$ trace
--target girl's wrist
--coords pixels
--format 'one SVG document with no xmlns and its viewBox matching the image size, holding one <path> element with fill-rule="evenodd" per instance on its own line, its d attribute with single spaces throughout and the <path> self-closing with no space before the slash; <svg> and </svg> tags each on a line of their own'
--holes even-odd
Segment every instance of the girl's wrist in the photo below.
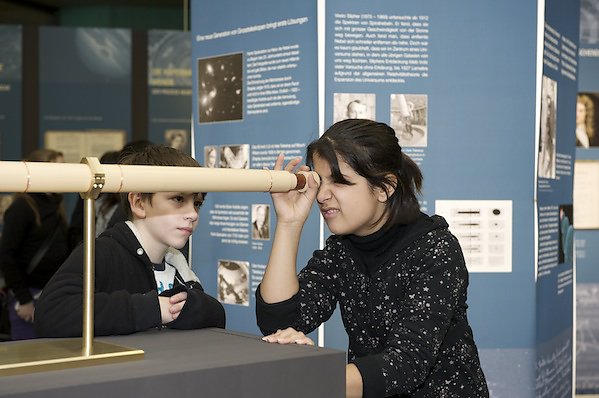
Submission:
<svg viewBox="0 0 599 398">
<path fill-rule="evenodd" d="M 276 229 L 280 231 L 297 232 L 301 232 L 305 223 L 305 221 L 295 221 L 297 220 L 291 221 L 277 220 Z"/>
</svg>

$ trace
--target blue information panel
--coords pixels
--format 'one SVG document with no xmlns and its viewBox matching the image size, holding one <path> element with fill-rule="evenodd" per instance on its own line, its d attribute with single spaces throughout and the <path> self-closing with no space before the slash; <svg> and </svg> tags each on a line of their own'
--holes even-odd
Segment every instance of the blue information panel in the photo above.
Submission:
<svg viewBox="0 0 599 398">
<path fill-rule="evenodd" d="M 537 1 L 478 2 L 471 0 L 448 2 L 326 0 L 324 14 L 324 109 L 326 126 L 346 118 L 366 118 L 385 122 L 394 128 L 404 152 L 417 162 L 424 173 L 423 212 L 445 216 L 462 247 L 470 274 L 469 315 L 492 397 L 566 396 L 572 388 L 572 321 L 573 279 L 572 196 L 574 148 L 573 125 L 577 87 L 578 7 L 547 0 L 543 26 L 538 26 Z M 197 150 L 211 167 L 270 167 L 277 152 L 285 150 L 298 155 L 308 141 L 316 137 L 316 37 L 314 4 L 261 1 L 250 5 L 228 2 L 192 2 L 193 115 Z M 253 291 L 260 280 L 270 245 L 269 239 L 252 238 L 251 224 L 261 206 L 271 203 L 264 194 L 209 194 L 193 244 L 194 265 L 208 290 L 226 304 L 229 328 L 253 331 Z M 338 313 L 324 327 L 324 345 L 346 350 L 347 341 Z M 316 216 L 305 229 L 298 266 L 302 266 L 317 244 L 318 229 Z"/>
<path fill-rule="evenodd" d="M 558 1 L 550 0 L 545 2 L 545 21 L 543 43 L 543 71 L 540 84 L 540 112 L 538 132 L 537 179 L 537 279 L 536 298 L 537 302 L 536 331 L 537 346 L 536 361 L 537 374 L 536 381 L 537 394 L 544 396 L 566 396 L 572 393 L 573 351 L 573 286 L 574 278 L 573 267 L 574 259 L 573 194 L 573 177 L 575 150 L 575 142 L 572 132 L 575 125 L 575 112 L 577 88 L 577 62 L 580 7 L 578 2 L 566 4 Z"/>
<path fill-rule="evenodd" d="M 40 71 L 40 130 L 42 134 L 39 145 L 43 147 L 43 133 L 50 131 L 61 131 L 95 129 L 121 130 L 129 133 L 131 128 L 131 31 L 123 29 L 40 27 L 39 35 Z"/>
<path fill-rule="evenodd" d="M 196 155 L 206 166 L 245 169 L 272 168 L 277 155 L 283 151 L 287 159 L 304 155 L 306 144 L 318 137 L 316 1 L 285 2 L 266 0 L 248 2 L 192 0 L 193 123 Z M 193 267 L 207 291 L 225 305 L 228 328 L 251 333 L 259 333 L 256 323 L 254 291 L 262 278 L 270 250 L 276 216 L 268 193 L 209 193 L 200 213 L 200 225 L 192 240 Z M 318 215 L 315 208 L 305 227 L 299 250 L 298 268 L 302 267 L 319 244 Z"/>
<path fill-rule="evenodd" d="M 599 394 L 599 386 L 599 257 L 599 0 L 582 0 L 580 14 L 580 45 L 578 63 L 578 92 L 576 127 L 576 151 L 574 216 L 576 256 L 576 394 Z"/>
<path fill-rule="evenodd" d="M 0 49 L 0 160 L 18 160 L 22 159 L 21 152 L 22 106 L 22 26 L 16 26 L 0 25 L 0 41 L 2 45 Z M 4 212 L 12 202 L 12 193 L 0 193 L 0 237 L 2 232 Z"/>
<path fill-rule="evenodd" d="M 0 41 L 2 45 L 0 48 L 0 160 L 21 160 L 22 99 L 22 26 L 0 25 Z"/>
<path fill-rule="evenodd" d="M 190 131 L 191 127 L 192 81 L 191 58 L 191 38 L 189 32 L 158 30 L 150 30 L 148 34 L 148 137 L 150 141 L 167 145 L 190 153 L 191 149 Z"/>
<path fill-rule="evenodd" d="M 515 1 L 486 3 L 471 1 L 449 4 L 443 1 L 413 2 L 328 0 L 326 4 L 326 69 L 325 109 L 327 125 L 343 118 L 356 117 L 357 102 L 364 117 L 388 123 L 395 129 L 403 151 L 418 163 L 424 175 L 423 211 L 443 215 L 462 245 L 470 273 L 469 316 L 489 386 L 494 396 L 532 396 L 535 376 L 535 308 L 533 216 L 535 132 L 535 79 L 536 3 Z M 344 334 L 339 319 L 334 319 L 325 326 L 326 345 L 335 345 Z"/>
</svg>

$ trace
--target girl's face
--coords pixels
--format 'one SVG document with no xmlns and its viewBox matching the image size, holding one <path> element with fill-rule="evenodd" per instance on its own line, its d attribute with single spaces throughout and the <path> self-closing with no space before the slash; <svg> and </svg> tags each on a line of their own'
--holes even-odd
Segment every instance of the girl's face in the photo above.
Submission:
<svg viewBox="0 0 599 398">
<path fill-rule="evenodd" d="M 329 164 L 315 153 L 313 160 L 314 170 L 320 175 L 321 183 L 316 198 L 322 215 L 332 233 L 342 235 L 352 234 L 360 236 L 365 236 L 373 233 L 380 229 L 385 223 L 387 216 L 381 217 L 385 212 L 387 197 L 386 193 L 380 188 L 372 188 L 366 179 L 358 174 L 346 163 L 339 159 L 339 165 L 342 175 L 354 185 L 339 184 L 333 181 Z"/>
</svg>

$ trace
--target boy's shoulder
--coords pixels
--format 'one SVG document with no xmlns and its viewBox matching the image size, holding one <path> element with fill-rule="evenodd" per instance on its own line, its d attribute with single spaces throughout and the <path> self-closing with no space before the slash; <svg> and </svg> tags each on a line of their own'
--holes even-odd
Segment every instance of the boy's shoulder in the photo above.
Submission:
<svg viewBox="0 0 599 398">
<path fill-rule="evenodd" d="M 130 251 L 135 252 L 142 247 L 141 244 L 129 226 L 124 222 L 119 222 L 117 223 L 100 234 L 96 240 L 96 247 L 114 247 L 115 243 Z"/>
</svg>

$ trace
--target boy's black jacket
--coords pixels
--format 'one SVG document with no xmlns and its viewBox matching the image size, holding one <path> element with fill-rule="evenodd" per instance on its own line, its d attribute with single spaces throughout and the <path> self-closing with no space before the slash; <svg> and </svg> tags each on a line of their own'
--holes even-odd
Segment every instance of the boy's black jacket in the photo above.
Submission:
<svg viewBox="0 0 599 398">
<path fill-rule="evenodd" d="M 127 334 L 162 327 L 157 289 L 152 264 L 132 230 L 126 223 L 121 222 L 106 231 L 96 239 L 95 258 L 94 331 L 94 335 L 104 335 Z M 35 319 L 36 331 L 39 337 L 73 337 L 82 335 L 83 281 L 83 270 L 84 246 L 79 245 L 51 279 L 43 291 L 36 308 Z M 178 318 L 163 326 L 175 329 L 193 329 L 209 327 L 225 328 L 225 313 L 221 304 L 213 297 L 205 293 L 198 279 L 188 266 L 183 254 L 174 249 L 168 249 L 165 261 L 175 267 L 186 282 L 182 288 L 188 292 L 187 300 Z"/>
</svg>

